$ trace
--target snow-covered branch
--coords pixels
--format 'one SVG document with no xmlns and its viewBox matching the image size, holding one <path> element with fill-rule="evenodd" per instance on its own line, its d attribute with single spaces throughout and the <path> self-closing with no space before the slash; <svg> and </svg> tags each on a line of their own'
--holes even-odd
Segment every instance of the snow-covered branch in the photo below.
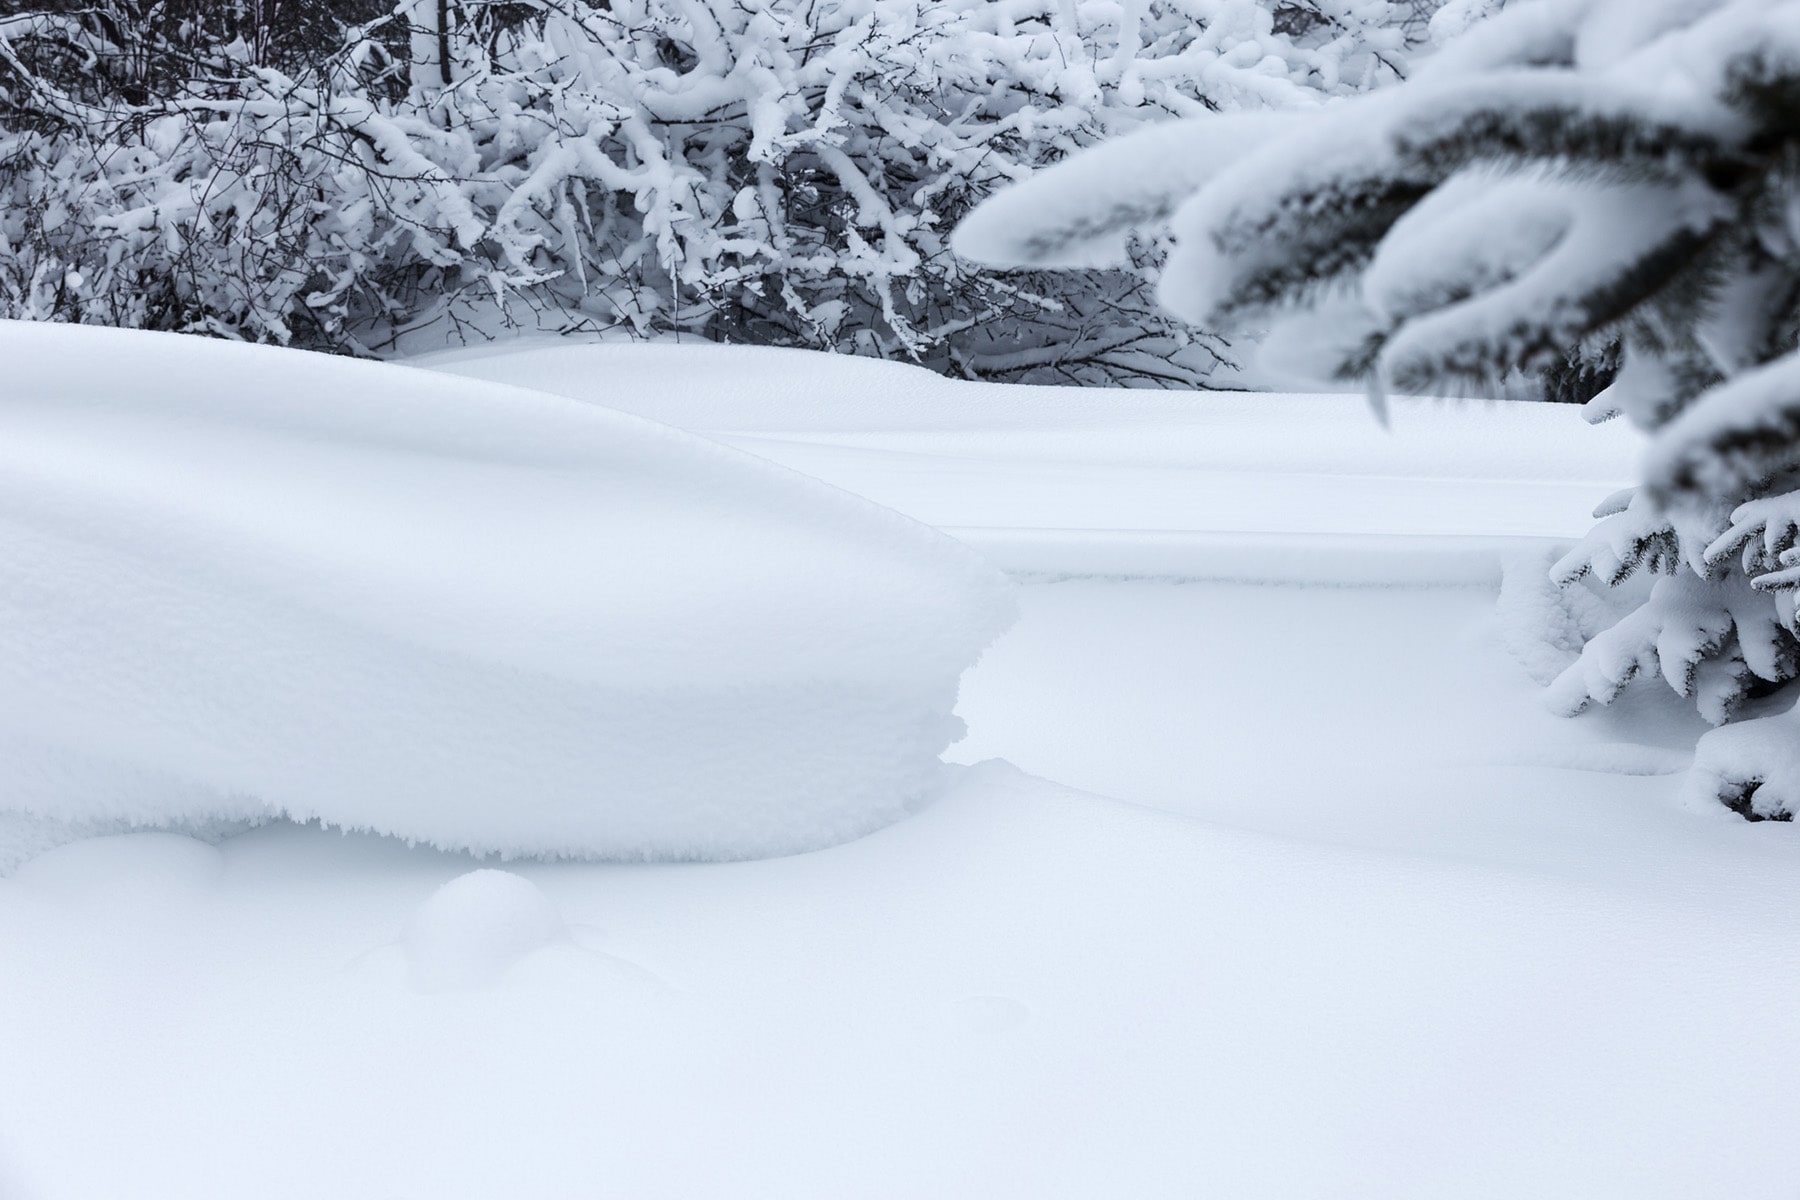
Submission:
<svg viewBox="0 0 1800 1200">
<path fill-rule="evenodd" d="M 1405 49 L 1395 6 L 1380 0 L 1325 4 L 1312 22 L 1260 0 L 627 0 L 494 6 L 387 1 L 282 57 L 280 30 L 188 22 L 136 33 L 160 68 L 144 78 L 59 72 L 55 54 L 0 56 L 14 112 L 57 116 L 56 122 L 0 121 L 1 304 L 9 315 L 178 328 L 357 350 L 458 295 L 565 310 L 593 323 L 912 358 L 946 370 L 1101 382 L 1197 382 L 1217 360 L 1219 344 L 1193 338 L 1151 301 L 1161 252 L 1151 239 L 1120 250 L 1110 271 L 1013 279 L 954 257 L 947 233 L 982 197 L 1108 136 L 1195 112 L 1308 111 L 1329 96 L 1394 79 Z M 69 17 L 9 17 L 18 44 L 105 51 L 94 28 Z M 1117 366 L 1124 343 L 1159 345 L 1160 369 Z"/>
</svg>

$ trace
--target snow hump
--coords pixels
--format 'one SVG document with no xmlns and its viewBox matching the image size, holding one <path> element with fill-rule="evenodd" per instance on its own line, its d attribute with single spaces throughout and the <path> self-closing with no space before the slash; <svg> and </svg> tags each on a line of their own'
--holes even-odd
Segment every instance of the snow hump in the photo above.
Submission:
<svg viewBox="0 0 1800 1200">
<path fill-rule="evenodd" d="M 286 816 L 478 852 L 636 859 L 740 858 L 793 852 L 843 841 L 896 819 L 936 787 L 939 754 L 961 729 L 952 714 L 960 674 L 1013 617 L 1010 585 L 973 552 L 922 525 L 741 452 L 601 406 L 403 367 L 177 335 L 0 321 L 0 760 L 7 766 L 0 817 L 80 828 L 151 827 Z"/>
</svg>

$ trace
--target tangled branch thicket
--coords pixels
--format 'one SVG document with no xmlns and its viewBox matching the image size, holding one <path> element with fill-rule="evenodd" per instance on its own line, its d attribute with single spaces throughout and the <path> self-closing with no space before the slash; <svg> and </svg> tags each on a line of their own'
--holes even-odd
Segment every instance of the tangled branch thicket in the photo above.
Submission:
<svg viewBox="0 0 1800 1200">
<path fill-rule="evenodd" d="M 1297 108 L 1399 76 L 1416 0 L 528 0 L 513 2 L 262 0 L 63 0 L 0 22 L 0 315 L 207 333 L 358 353 L 376 353 L 402 329 L 468 312 L 555 311 L 592 325 L 899 357 L 967 376 L 1076 382 L 1197 383 L 1229 349 L 1162 316 L 1150 292 L 1162 248 L 1148 237 L 1129 268 L 1071 275 L 994 273 L 954 259 L 946 237 L 960 216 L 989 192 L 1094 141 L 1162 117 L 1260 107 Z"/>
</svg>

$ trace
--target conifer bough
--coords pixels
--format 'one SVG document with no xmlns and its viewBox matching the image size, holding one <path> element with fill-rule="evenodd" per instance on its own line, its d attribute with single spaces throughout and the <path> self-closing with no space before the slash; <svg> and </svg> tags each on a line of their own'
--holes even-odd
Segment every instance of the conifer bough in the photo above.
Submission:
<svg viewBox="0 0 1800 1200">
<path fill-rule="evenodd" d="M 1269 345 L 1310 349 L 1317 375 L 1365 381 L 1373 393 L 1490 387 L 1504 372 L 1616 361 L 1617 378 L 1588 404 L 1591 420 L 1623 415 L 1654 435 L 1641 486 L 1602 503 L 1594 531 L 1537 581 L 1509 581 L 1510 604 L 1539 614 L 1566 662 L 1549 682 L 1551 703 L 1569 715 L 1614 700 L 1634 679 L 1659 677 L 1715 726 L 1698 744 L 1691 793 L 1756 819 L 1790 819 L 1800 808 L 1800 715 L 1790 712 L 1800 659 L 1800 175 L 1800 4 L 1790 0 L 1524 0 L 1470 26 L 1405 82 L 1329 106 L 1254 138 L 1233 136 L 1240 117 L 1214 116 L 1105 147 L 1105 182 L 1079 157 L 994 198 L 966 219 L 954 241 L 960 253 L 996 265 L 1103 261 L 1138 212 L 1168 213 L 1176 244 L 1160 286 L 1163 303 L 1192 322 L 1269 329 Z M 1194 152 L 1170 170 L 1168 149 L 1183 143 Z M 1466 21 L 1467 3 L 1439 15 Z M 1108 209 L 1109 189 L 1132 199 Z"/>
</svg>

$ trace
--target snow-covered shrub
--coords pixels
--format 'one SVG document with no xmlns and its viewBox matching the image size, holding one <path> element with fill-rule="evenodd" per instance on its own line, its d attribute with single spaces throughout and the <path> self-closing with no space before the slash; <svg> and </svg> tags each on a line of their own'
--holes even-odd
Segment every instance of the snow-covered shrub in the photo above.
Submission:
<svg viewBox="0 0 1800 1200">
<path fill-rule="evenodd" d="M 219 6 L 196 0 L 151 4 L 111 1 L 0 19 L 0 315 L 202 333 L 314 345 L 338 344 L 347 314 L 392 311 L 423 266 L 405 228 L 456 204 L 441 169 L 407 147 L 413 131 L 393 123 L 375 101 L 379 88 L 341 60 L 346 20 L 383 17 L 387 5 L 371 0 Z M 380 46 L 367 38 L 365 62 Z"/>
<path fill-rule="evenodd" d="M 402 367 L 218 340 L 60 325 L 0 322 L 0 675 L 0 848 L 42 846 L 53 823 L 75 832 L 148 827 L 205 828 L 284 815 L 479 852 L 627 858 L 734 858 L 789 853 L 846 840 L 898 818 L 941 785 L 940 753 L 961 731 L 953 712 L 959 675 L 1012 617 L 1010 585 L 971 549 L 894 513 L 712 442 L 594 405 Z"/>
<path fill-rule="evenodd" d="M 1473 26 L 1405 84 L 1319 113 L 1289 116 L 1277 132 L 1232 116 L 1206 119 L 1123 142 L 1046 173 L 974 214 L 960 234 L 962 247 L 987 260 L 1042 265 L 1089 260 L 1145 213 L 1175 210 L 1176 247 L 1162 289 L 1173 310 L 1197 323 L 1276 322 L 1276 345 L 1313 352 L 1326 374 L 1407 392 L 1490 380 L 1508 369 L 1540 369 L 1615 344 L 1618 378 L 1590 406 L 1595 420 L 1622 413 L 1656 436 L 1643 487 L 1606 501 L 1594 532 L 1553 569 L 1571 604 L 1555 633 L 1582 641 L 1579 657 L 1551 684 L 1554 703 L 1566 713 L 1609 702 L 1634 678 L 1660 676 L 1713 724 L 1755 717 L 1702 742 L 1696 786 L 1752 816 L 1789 816 L 1800 806 L 1800 714 L 1766 715 L 1768 693 L 1790 695 L 1800 659 L 1795 599 L 1800 577 L 1800 3 L 1790 0 L 1524 0 Z M 1578 589 L 1627 589 L 1604 623 Z"/>
<path fill-rule="evenodd" d="M 618 0 L 541 0 L 496 6 L 408 0 L 397 11 L 299 3 L 265 9 L 305 28 L 226 18 L 213 6 L 47 10 L 0 23 L 0 304 L 9 315 L 189 330 L 364 352 L 398 329 L 467 312 L 470 298 L 562 311 L 595 324 L 909 358 L 961 374 L 1084 381 L 1193 382 L 1228 348 L 1162 315 L 1149 292 L 1163 248 L 1148 236 L 1113 270 L 1000 276 L 956 259 L 945 244 L 954 221 L 989 192 L 1095 141 L 1156 120 L 1218 111 L 1297 110 L 1398 77 L 1417 0 Z"/>
</svg>

